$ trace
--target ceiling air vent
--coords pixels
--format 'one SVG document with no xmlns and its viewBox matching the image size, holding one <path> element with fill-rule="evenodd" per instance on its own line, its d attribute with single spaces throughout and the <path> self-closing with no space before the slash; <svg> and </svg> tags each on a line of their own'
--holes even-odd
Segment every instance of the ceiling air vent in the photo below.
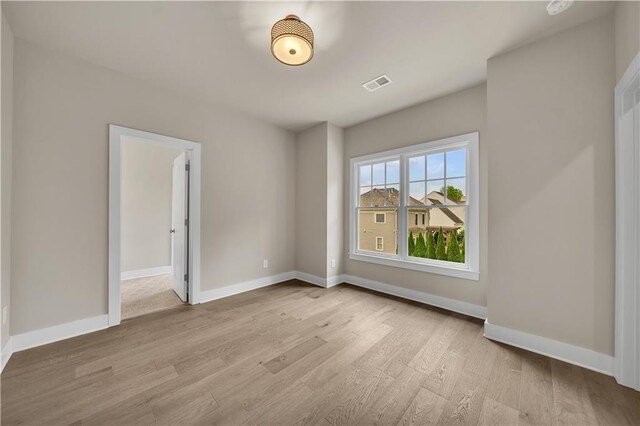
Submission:
<svg viewBox="0 0 640 426">
<path fill-rule="evenodd" d="M 372 92 L 379 89 L 384 86 L 388 85 L 392 82 L 388 76 L 383 74 L 384 75 L 382 75 L 371 80 L 363 84 L 362 86 L 369 91 Z"/>
</svg>

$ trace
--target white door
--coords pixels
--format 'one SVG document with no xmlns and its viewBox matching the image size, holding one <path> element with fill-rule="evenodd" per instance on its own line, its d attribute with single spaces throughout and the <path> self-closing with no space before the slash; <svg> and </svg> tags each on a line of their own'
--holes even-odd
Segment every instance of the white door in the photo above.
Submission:
<svg viewBox="0 0 640 426">
<path fill-rule="evenodd" d="M 172 259 L 173 281 L 173 288 L 176 293 L 183 301 L 187 301 L 188 269 L 188 176 L 186 153 L 182 153 L 174 160 L 173 169 L 172 194 Z"/>
</svg>

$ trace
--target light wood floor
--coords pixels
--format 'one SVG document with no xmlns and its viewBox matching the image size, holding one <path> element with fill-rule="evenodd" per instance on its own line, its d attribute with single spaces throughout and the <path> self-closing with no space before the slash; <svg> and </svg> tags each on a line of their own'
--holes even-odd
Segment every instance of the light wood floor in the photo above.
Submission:
<svg viewBox="0 0 640 426">
<path fill-rule="evenodd" d="M 2 425 L 19 424 L 268 424 L 480 424 L 503 425 L 530 424 L 640 424 L 640 394 L 616 384 L 612 378 L 565 363 L 495 343 L 482 337 L 482 324 L 479 320 L 343 285 L 328 290 L 293 281 L 194 307 L 184 306 L 124 322 L 121 326 L 15 354 L 1 376 Z"/>
</svg>

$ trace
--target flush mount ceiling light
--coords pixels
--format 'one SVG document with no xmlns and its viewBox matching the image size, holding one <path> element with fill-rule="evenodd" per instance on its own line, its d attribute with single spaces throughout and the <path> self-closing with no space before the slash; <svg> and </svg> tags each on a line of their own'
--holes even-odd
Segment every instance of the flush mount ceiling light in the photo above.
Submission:
<svg viewBox="0 0 640 426">
<path fill-rule="evenodd" d="M 310 61 L 313 56 L 314 42 L 314 37 L 312 29 L 296 15 L 289 15 L 273 25 L 271 32 L 271 49 L 272 53 L 277 60 L 287 65 L 294 66 L 302 65 Z"/>
<path fill-rule="evenodd" d="M 574 0 L 552 0 L 547 6 L 546 8 L 549 15 L 556 15 L 568 9 L 572 5 Z"/>
</svg>

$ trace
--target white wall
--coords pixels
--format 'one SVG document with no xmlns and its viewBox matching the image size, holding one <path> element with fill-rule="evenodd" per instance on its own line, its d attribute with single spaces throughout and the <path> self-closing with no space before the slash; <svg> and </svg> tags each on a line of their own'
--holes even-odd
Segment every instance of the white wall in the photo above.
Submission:
<svg viewBox="0 0 640 426">
<path fill-rule="evenodd" d="M 172 148 L 124 139 L 121 145 L 122 174 L 121 211 L 121 272 L 135 271 L 171 265 L 171 241 L 172 187 L 173 160 L 183 151 Z"/>
<path fill-rule="evenodd" d="M 421 104 L 380 117 L 365 122 L 345 129 L 344 138 L 345 151 L 344 156 L 344 215 L 345 224 L 349 224 L 349 160 L 355 157 L 477 131 L 480 132 L 480 281 L 474 281 L 352 260 L 345 258 L 345 273 L 355 276 L 432 294 L 486 307 L 486 293 L 489 276 L 487 245 L 487 146 L 488 142 L 486 132 L 486 85 L 483 84 L 445 97 Z M 349 226 L 345 226 L 344 239 L 346 245 L 349 240 Z M 345 257 L 349 248 L 345 246 Z"/>
<path fill-rule="evenodd" d="M 122 74 L 16 40 L 15 53 L 13 248 L 13 266 L 11 333 L 15 334 L 107 313 L 108 207 L 108 124 L 112 123 L 202 143 L 202 289 L 206 290 L 294 270 L 294 220 L 295 143 L 293 134 L 272 125 L 190 99 Z M 262 269 L 263 259 L 270 259 L 269 269 Z"/>
<path fill-rule="evenodd" d="M 489 202 L 489 267 L 491 271 L 488 292 L 488 319 L 490 323 L 545 337 L 607 354 L 613 354 L 614 254 L 614 164 L 613 93 L 615 77 L 613 19 L 610 15 L 488 60 Z"/>
<path fill-rule="evenodd" d="M 2 94 L 1 115 L 1 140 L 0 153 L 1 165 L 0 188 L 1 207 L 0 216 L 0 288 L 0 307 L 10 309 L 11 267 L 11 216 L 12 170 L 13 120 L 13 49 L 14 41 L 13 34 L 3 12 L 2 14 L 1 34 L 2 38 L 1 54 L 1 85 L 0 90 Z M 9 317 L 6 323 L 2 323 L 0 331 L 0 347 L 4 346 L 9 337 L 10 322 Z M 0 321 L 3 316 L 0 309 Z"/>
<path fill-rule="evenodd" d="M 616 82 L 619 81 L 633 59 L 639 53 L 640 47 L 640 1 L 618 1 L 615 10 L 615 52 L 616 74 Z"/>
<path fill-rule="evenodd" d="M 296 135 L 296 184 L 295 237 L 296 241 L 295 258 L 296 270 L 324 278 L 327 272 L 327 148 L 327 123 L 321 123 Z"/>
</svg>

